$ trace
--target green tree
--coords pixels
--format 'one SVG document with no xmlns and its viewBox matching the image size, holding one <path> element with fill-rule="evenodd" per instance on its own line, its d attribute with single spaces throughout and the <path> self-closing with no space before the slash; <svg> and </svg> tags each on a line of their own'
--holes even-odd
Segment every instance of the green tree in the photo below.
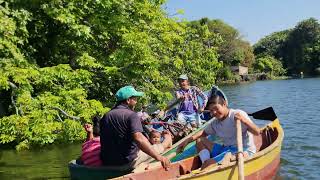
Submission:
<svg viewBox="0 0 320 180">
<path fill-rule="evenodd" d="M 255 56 L 259 57 L 268 56 L 272 56 L 278 59 L 282 60 L 284 55 L 283 49 L 286 42 L 288 36 L 291 31 L 292 30 L 285 30 L 283 31 L 275 32 L 259 40 L 253 47 Z"/>
<path fill-rule="evenodd" d="M 269 73 L 271 77 L 276 76 L 280 76 L 285 74 L 286 72 L 286 71 L 283 67 L 281 62 L 273 57 L 271 56 L 263 56 L 265 57 L 260 57 L 255 61 L 254 66 L 255 70 L 258 72 L 260 72 Z"/>
<path fill-rule="evenodd" d="M 210 20 L 207 18 L 202 18 L 202 19 L 197 22 L 203 25 L 207 25 L 210 32 L 217 34 L 221 36 L 223 42 L 218 46 L 219 60 L 223 62 L 225 64 L 229 66 L 232 65 L 240 65 L 238 64 L 245 66 L 250 67 L 254 61 L 254 57 L 253 50 L 249 43 L 243 40 L 238 30 L 231 26 L 218 19 Z"/>
<path fill-rule="evenodd" d="M 171 92 L 175 85 L 177 74 L 187 73 L 197 85 L 206 88 L 214 84 L 216 73 L 221 66 L 218 60 L 217 47 L 221 37 L 211 32 L 205 26 L 198 29 L 190 27 L 187 22 L 177 22 L 167 16 L 161 6 L 165 1 L 151 0 L 138 1 L 134 0 L 89 1 L 70 0 L 44 1 L 32 1 L 14 0 L 0 3 L 0 23 L 5 24 L 0 29 L 0 95 L 9 94 L 6 101 L 11 103 L 5 111 L 5 116 L 0 119 L 0 144 L 11 143 L 20 149 L 57 142 L 68 142 L 83 139 L 85 134 L 82 128 L 81 123 L 90 121 L 91 117 L 96 114 L 101 115 L 109 110 L 115 102 L 114 94 L 122 86 L 130 84 L 147 93 L 141 101 L 148 101 L 163 107 L 168 100 L 172 98 Z"/>
<path fill-rule="evenodd" d="M 313 75 L 317 74 L 317 68 L 320 67 L 319 51 L 320 33 L 320 25 L 317 19 L 313 18 L 309 18 L 300 22 L 292 29 L 276 32 L 262 39 L 256 44 L 254 46 L 254 54 L 258 57 L 272 56 L 280 60 L 285 68 L 286 68 L 289 75 L 295 75 L 300 74 L 301 71 L 308 75 Z"/>
<path fill-rule="evenodd" d="M 317 67 L 320 67 L 320 63 L 319 59 L 316 54 L 319 54 L 318 50 L 320 35 L 320 25 L 318 21 L 314 18 L 310 18 L 301 22 L 293 29 L 289 35 L 284 49 L 285 53 L 284 60 L 285 65 L 288 69 L 291 74 L 298 74 L 302 71 L 306 74 L 314 74 Z"/>
<path fill-rule="evenodd" d="M 236 29 L 220 20 L 217 19 L 211 20 L 207 18 L 202 18 L 202 19 L 195 21 L 190 22 L 190 26 L 195 29 L 207 28 L 211 34 L 213 34 L 215 38 L 207 41 L 206 46 L 213 46 L 218 48 L 218 57 L 219 61 L 223 63 L 223 68 L 219 70 L 217 78 L 220 81 L 232 80 L 234 77 L 231 73 L 230 66 L 235 66 L 240 65 L 248 67 L 250 69 L 252 69 L 252 65 L 254 62 L 255 57 L 253 51 L 253 49 L 249 43 L 243 40 L 239 33 Z"/>
</svg>

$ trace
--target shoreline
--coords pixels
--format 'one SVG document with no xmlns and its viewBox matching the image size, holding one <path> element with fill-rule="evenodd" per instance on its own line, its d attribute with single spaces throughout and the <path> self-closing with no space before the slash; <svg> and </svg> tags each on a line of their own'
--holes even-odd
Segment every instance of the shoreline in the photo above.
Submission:
<svg viewBox="0 0 320 180">
<path fill-rule="evenodd" d="M 300 78 L 301 77 L 289 76 L 275 76 L 270 78 L 268 77 L 265 79 L 256 79 L 244 80 L 236 81 L 238 80 L 233 80 L 219 81 L 215 83 L 219 86 L 228 85 L 247 84 L 258 81 L 275 80 L 281 80 L 298 79 L 309 78 L 318 77 L 316 76 L 311 76 Z"/>
</svg>

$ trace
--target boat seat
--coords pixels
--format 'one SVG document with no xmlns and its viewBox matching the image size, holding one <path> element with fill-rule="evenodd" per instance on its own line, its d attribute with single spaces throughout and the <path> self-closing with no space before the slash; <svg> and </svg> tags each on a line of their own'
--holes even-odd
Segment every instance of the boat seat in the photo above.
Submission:
<svg viewBox="0 0 320 180">
<path fill-rule="evenodd" d="M 191 173 L 192 171 L 201 167 L 201 161 L 199 157 L 200 156 L 195 156 L 197 157 L 191 158 L 183 163 L 178 163 L 179 165 L 180 175 L 183 175 Z"/>
</svg>

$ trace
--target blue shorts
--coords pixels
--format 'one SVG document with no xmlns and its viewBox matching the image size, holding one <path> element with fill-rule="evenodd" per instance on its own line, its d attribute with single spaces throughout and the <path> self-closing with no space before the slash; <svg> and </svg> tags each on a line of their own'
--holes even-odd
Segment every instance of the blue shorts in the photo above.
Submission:
<svg viewBox="0 0 320 180">
<path fill-rule="evenodd" d="M 227 154 L 225 153 L 231 152 L 232 154 L 236 154 L 238 152 L 237 147 L 231 146 L 226 146 L 218 144 L 214 144 L 212 149 L 211 156 L 215 161 L 215 162 L 219 163 L 224 157 Z"/>
<path fill-rule="evenodd" d="M 211 154 L 210 154 L 213 159 L 218 163 L 222 162 L 221 161 L 228 152 L 229 152 L 234 155 L 234 153 L 235 155 L 238 151 L 237 147 L 233 146 L 226 146 L 218 144 L 214 144 L 212 150 Z M 245 148 L 244 147 L 244 151 L 248 152 L 249 156 L 250 156 L 254 153 L 252 153 Z"/>
</svg>

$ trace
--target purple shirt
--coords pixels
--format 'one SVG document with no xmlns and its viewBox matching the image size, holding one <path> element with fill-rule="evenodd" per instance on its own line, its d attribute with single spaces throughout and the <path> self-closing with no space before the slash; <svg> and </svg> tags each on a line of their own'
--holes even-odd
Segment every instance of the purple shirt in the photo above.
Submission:
<svg viewBox="0 0 320 180">
<path fill-rule="evenodd" d="M 181 95 L 189 94 L 188 98 L 187 98 L 182 102 L 181 103 L 179 108 L 179 112 L 181 112 L 185 114 L 192 114 L 196 112 L 197 112 L 197 108 L 195 106 L 191 97 L 191 91 L 190 89 L 186 90 L 183 90 L 181 89 L 177 92 Z"/>
<path fill-rule="evenodd" d="M 208 99 L 208 98 L 198 87 L 194 86 L 189 86 L 191 87 L 187 90 L 179 89 L 181 90 L 176 91 L 176 94 L 182 96 L 186 94 L 189 94 L 188 98 L 187 98 L 180 104 L 178 112 L 182 112 L 185 114 L 191 114 L 196 113 L 199 108 L 203 108 L 206 106 Z M 200 96 L 201 97 L 203 101 L 201 105 L 199 104 L 198 100 L 198 96 Z"/>
</svg>

